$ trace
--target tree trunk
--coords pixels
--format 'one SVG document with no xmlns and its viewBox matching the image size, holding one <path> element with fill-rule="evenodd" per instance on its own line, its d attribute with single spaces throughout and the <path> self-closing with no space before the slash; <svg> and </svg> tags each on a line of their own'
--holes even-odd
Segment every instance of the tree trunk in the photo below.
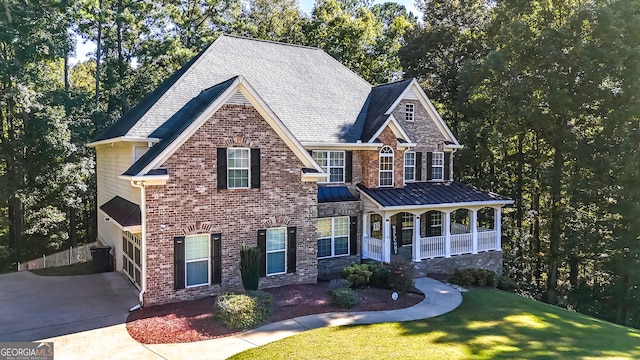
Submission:
<svg viewBox="0 0 640 360">
<path fill-rule="evenodd" d="M 76 209 L 70 206 L 69 211 L 69 242 L 70 246 L 77 247 L 78 242 L 77 239 L 77 220 Z"/>
<path fill-rule="evenodd" d="M 100 95 L 100 76 L 101 68 L 102 46 L 102 18 L 101 20 L 102 14 L 102 0 L 99 0 L 99 12 L 97 18 L 97 37 L 96 44 L 97 42 L 96 55 L 96 68 L 95 89 L 95 93 L 96 106 L 99 105 Z"/>
<path fill-rule="evenodd" d="M 117 43 L 118 61 L 118 73 L 120 85 L 120 91 L 121 111 L 120 115 L 122 116 L 128 109 L 126 86 L 124 85 L 125 75 L 125 63 L 123 51 L 122 28 L 122 22 L 121 18 L 122 8 L 122 0 L 118 0 L 118 12 L 116 16 Z"/>
<path fill-rule="evenodd" d="M 547 277 L 547 288 L 545 296 L 546 303 L 554 304 L 556 303 L 558 276 L 560 256 L 559 252 L 561 239 L 561 197 L 562 175 L 564 160 L 562 150 L 560 145 L 556 145 L 554 150 L 553 163 L 551 174 L 551 208 L 550 231 L 549 235 L 550 239 L 548 261 L 549 265 Z"/>
</svg>

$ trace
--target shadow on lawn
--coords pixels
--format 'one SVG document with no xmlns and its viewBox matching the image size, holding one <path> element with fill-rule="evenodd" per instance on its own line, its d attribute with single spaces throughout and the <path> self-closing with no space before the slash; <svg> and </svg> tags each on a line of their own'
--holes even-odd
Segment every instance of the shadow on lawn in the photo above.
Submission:
<svg viewBox="0 0 640 360">
<path fill-rule="evenodd" d="M 529 299 L 525 299 L 516 295 L 496 290 L 475 289 L 464 295 L 462 305 L 452 313 L 428 320 L 402 323 L 403 333 L 408 336 L 424 334 L 436 329 L 444 334 L 433 341 L 437 344 L 448 344 L 467 347 L 468 352 L 480 358 L 505 359 L 519 358 L 528 359 L 548 357 L 557 358 L 614 357 L 640 358 L 640 331 L 620 326 Z"/>
</svg>

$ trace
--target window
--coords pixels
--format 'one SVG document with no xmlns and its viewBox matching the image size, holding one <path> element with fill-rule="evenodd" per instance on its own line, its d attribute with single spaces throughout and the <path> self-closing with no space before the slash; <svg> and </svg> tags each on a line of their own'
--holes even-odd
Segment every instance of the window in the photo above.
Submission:
<svg viewBox="0 0 640 360">
<path fill-rule="evenodd" d="M 433 152 L 432 157 L 431 172 L 432 170 L 432 179 L 435 180 L 443 180 L 444 178 L 444 153 L 442 152 Z"/>
<path fill-rule="evenodd" d="M 401 238 L 403 246 L 412 244 L 413 233 L 414 223 L 414 214 L 404 212 L 396 216 L 402 216 L 402 227 L 401 231 L 402 236 Z"/>
<path fill-rule="evenodd" d="M 185 236 L 185 283 L 186 287 L 191 287 L 209 284 L 209 253 L 210 255 L 209 248 L 210 239 L 208 234 L 204 234 L 200 235 Z"/>
<path fill-rule="evenodd" d="M 228 170 L 227 184 L 229 189 L 240 188 L 249 188 L 249 170 L 250 166 L 249 155 L 249 149 L 245 148 L 229 148 L 227 151 L 227 172 Z"/>
<path fill-rule="evenodd" d="M 405 120 L 408 121 L 414 121 L 414 105 L 412 104 L 406 104 L 405 107 Z"/>
<path fill-rule="evenodd" d="M 415 152 L 407 151 L 404 154 L 404 180 L 407 181 L 414 181 L 415 179 L 416 154 Z"/>
<path fill-rule="evenodd" d="M 334 218 L 322 218 L 317 220 L 317 226 L 318 238 L 317 240 L 318 252 L 317 258 L 323 258 L 347 255 L 349 254 L 349 237 L 350 217 L 336 217 Z"/>
<path fill-rule="evenodd" d="M 148 146 L 140 146 L 137 145 L 133 146 L 133 163 L 134 163 L 144 155 L 148 149 Z"/>
<path fill-rule="evenodd" d="M 441 236 L 442 232 L 442 212 L 437 211 L 433 211 L 431 214 L 430 235 L 431 236 Z"/>
<path fill-rule="evenodd" d="M 345 151 L 314 151 L 312 152 L 312 156 L 317 163 L 321 166 L 323 170 L 329 174 L 328 183 L 341 183 L 345 182 Z"/>
<path fill-rule="evenodd" d="M 379 187 L 392 187 L 394 183 L 393 179 L 394 163 L 394 156 L 392 148 L 388 146 L 384 146 L 380 151 L 379 162 Z"/>
<path fill-rule="evenodd" d="M 283 227 L 281 228 L 271 228 L 266 230 L 266 275 L 272 275 L 281 274 L 286 272 L 286 239 L 287 229 Z"/>
</svg>

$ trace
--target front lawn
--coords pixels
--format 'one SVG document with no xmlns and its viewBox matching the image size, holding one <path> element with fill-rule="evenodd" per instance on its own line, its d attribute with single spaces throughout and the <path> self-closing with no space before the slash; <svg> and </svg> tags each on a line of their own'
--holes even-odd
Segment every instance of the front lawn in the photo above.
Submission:
<svg viewBox="0 0 640 360">
<path fill-rule="evenodd" d="M 397 359 L 535 359 L 550 358 L 557 359 L 598 358 L 635 359 L 640 358 L 640 331 L 620 326 L 498 290 L 488 289 L 474 289 L 464 294 L 463 304 L 451 313 L 430 319 L 410 322 L 324 328 L 309 331 L 257 348 L 236 355 L 231 359 Z"/>
</svg>

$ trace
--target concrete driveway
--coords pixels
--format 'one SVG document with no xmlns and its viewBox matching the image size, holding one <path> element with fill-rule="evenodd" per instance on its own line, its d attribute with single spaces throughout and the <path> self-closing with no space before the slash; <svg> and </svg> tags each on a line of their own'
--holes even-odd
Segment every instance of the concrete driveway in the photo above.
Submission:
<svg viewBox="0 0 640 360">
<path fill-rule="evenodd" d="M 129 308 L 138 303 L 137 290 L 122 274 L 115 272 L 73 276 L 39 276 L 27 271 L 0 275 L 0 341 L 31 341 L 106 327 L 125 322 Z"/>
</svg>

